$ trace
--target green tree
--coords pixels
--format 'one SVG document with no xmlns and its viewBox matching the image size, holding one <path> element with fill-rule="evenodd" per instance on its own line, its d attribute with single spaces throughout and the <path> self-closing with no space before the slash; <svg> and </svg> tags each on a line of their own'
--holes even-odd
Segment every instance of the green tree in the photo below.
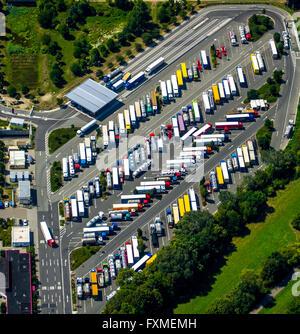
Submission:
<svg viewBox="0 0 300 334">
<path fill-rule="evenodd" d="M 300 213 L 298 213 L 296 217 L 292 220 L 291 224 L 296 230 L 300 230 Z"/>
<path fill-rule="evenodd" d="M 17 90 L 14 86 L 10 85 L 9 87 L 8 85 L 7 91 L 10 97 L 15 97 L 17 93 Z"/>
<path fill-rule="evenodd" d="M 143 42 L 147 45 L 149 45 L 153 42 L 152 35 L 150 33 L 146 32 L 144 33 L 143 33 L 141 37 L 142 37 Z"/>
</svg>

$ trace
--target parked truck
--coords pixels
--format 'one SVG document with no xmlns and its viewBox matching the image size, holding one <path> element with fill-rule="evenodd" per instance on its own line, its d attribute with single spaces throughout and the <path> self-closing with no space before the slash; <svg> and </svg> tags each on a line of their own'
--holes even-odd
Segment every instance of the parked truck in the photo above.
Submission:
<svg viewBox="0 0 300 334">
<path fill-rule="evenodd" d="M 77 130 L 77 136 L 81 137 L 86 134 L 89 130 L 97 124 L 97 119 L 96 121 L 95 119 L 91 121 L 82 127 L 81 129 Z"/>
<path fill-rule="evenodd" d="M 165 60 L 163 57 L 161 57 L 159 58 L 149 65 L 148 66 L 145 71 L 148 75 L 149 75 L 158 68 L 164 64 Z"/>
<path fill-rule="evenodd" d="M 40 222 L 40 227 L 42 232 L 45 239 L 45 240 L 50 247 L 54 247 L 55 243 L 55 241 L 52 236 L 48 227 L 47 223 L 45 221 L 41 221 L 43 222 Z"/>
</svg>

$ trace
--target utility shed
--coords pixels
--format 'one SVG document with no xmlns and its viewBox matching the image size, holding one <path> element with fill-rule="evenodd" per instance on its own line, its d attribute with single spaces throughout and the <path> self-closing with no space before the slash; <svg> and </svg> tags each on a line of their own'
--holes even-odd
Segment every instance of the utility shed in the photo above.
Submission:
<svg viewBox="0 0 300 334">
<path fill-rule="evenodd" d="M 20 204 L 28 205 L 31 204 L 31 196 L 30 181 L 20 181 L 18 182 L 18 186 L 19 200 Z"/>
<path fill-rule="evenodd" d="M 9 152 L 10 156 L 10 168 L 25 168 L 26 161 L 25 156 L 25 151 L 17 150 L 19 151 L 11 151 Z"/>
<path fill-rule="evenodd" d="M 91 79 L 88 79 L 67 94 L 65 96 L 71 100 L 72 104 L 80 107 L 84 111 L 86 111 L 92 114 L 97 114 L 100 110 L 106 106 L 116 98 L 118 94 L 109 89 L 97 82 Z"/>
</svg>

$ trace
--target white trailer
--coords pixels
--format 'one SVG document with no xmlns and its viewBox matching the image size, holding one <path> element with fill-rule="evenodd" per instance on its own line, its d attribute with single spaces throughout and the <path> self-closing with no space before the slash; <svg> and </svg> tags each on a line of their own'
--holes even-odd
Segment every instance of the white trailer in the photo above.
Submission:
<svg viewBox="0 0 300 334">
<path fill-rule="evenodd" d="M 83 232 L 84 234 L 89 233 L 96 233 L 96 235 L 98 234 L 102 234 L 103 232 L 108 233 L 110 232 L 110 227 L 108 226 L 96 226 L 94 227 L 87 227 L 83 228 Z"/>
<path fill-rule="evenodd" d="M 205 147 L 207 146 L 198 146 L 194 147 L 185 147 L 182 149 L 184 153 L 185 152 L 195 152 L 196 155 L 196 152 L 201 152 L 206 153 L 207 148 Z"/>
<path fill-rule="evenodd" d="M 155 185 L 148 185 L 146 186 L 136 186 L 135 190 L 136 188 L 137 193 L 145 193 L 150 192 L 154 190 L 158 193 L 165 193 L 166 191 L 166 190 L 165 186 Z"/>
<path fill-rule="evenodd" d="M 84 201 L 83 192 L 82 190 L 77 190 L 76 195 L 77 201 L 79 202 L 83 202 Z"/>
<path fill-rule="evenodd" d="M 255 163 L 256 162 L 255 153 L 254 146 L 252 140 L 247 140 L 246 142 L 248 149 L 250 160 L 251 163 Z"/>
<path fill-rule="evenodd" d="M 242 145 L 242 151 L 244 159 L 245 164 L 248 168 L 250 165 L 250 160 L 248 152 L 248 149 L 246 145 Z"/>
<path fill-rule="evenodd" d="M 235 83 L 232 75 L 227 75 L 227 80 L 228 78 L 230 90 L 232 95 L 236 95 L 237 93 L 237 91 Z"/>
<path fill-rule="evenodd" d="M 52 237 L 49 229 L 46 222 L 45 221 L 41 221 L 43 222 L 40 222 L 40 227 L 46 242 L 47 242 L 50 247 L 53 247 L 55 243 L 55 241 Z"/>
<path fill-rule="evenodd" d="M 229 183 L 229 175 L 227 165 L 225 160 L 222 160 L 220 163 L 221 168 L 223 176 L 224 181 L 225 183 Z"/>
<path fill-rule="evenodd" d="M 222 79 L 222 81 L 224 88 L 226 99 L 229 99 L 231 96 L 231 94 L 228 81 L 227 79 Z"/>
<path fill-rule="evenodd" d="M 241 147 L 238 147 L 237 150 L 237 156 L 239 165 L 241 170 L 244 170 L 245 168 L 245 164 L 242 151 Z"/>
<path fill-rule="evenodd" d="M 204 146 L 208 146 L 213 142 L 214 145 L 221 146 L 223 143 L 221 139 L 217 138 L 198 138 L 200 139 L 195 139 L 194 142 L 198 144 L 196 145 Z"/>
<path fill-rule="evenodd" d="M 84 143 L 79 143 L 79 149 L 80 161 L 81 165 L 86 165 L 86 154 L 85 147 Z"/>
<path fill-rule="evenodd" d="M 103 125 L 102 128 L 102 132 L 103 142 L 104 148 L 108 146 L 109 141 L 108 134 L 108 130 L 107 125 Z"/>
<path fill-rule="evenodd" d="M 173 100 L 174 99 L 172 86 L 171 81 L 172 80 L 168 80 L 166 81 L 167 89 L 168 99 L 171 100 Z"/>
<path fill-rule="evenodd" d="M 259 73 L 260 70 L 258 62 L 257 57 L 255 54 L 251 54 L 252 65 L 253 67 L 254 73 Z"/>
<path fill-rule="evenodd" d="M 210 113 L 211 112 L 211 108 L 210 101 L 208 95 L 208 93 L 207 92 L 203 92 L 202 95 L 204 107 L 204 109 L 206 113 Z"/>
<path fill-rule="evenodd" d="M 75 221 L 79 220 L 78 219 L 78 214 L 77 201 L 75 197 L 71 197 L 70 201 L 71 205 L 72 220 Z"/>
<path fill-rule="evenodd" d="M 245 85 L 246 81 L 245 83 L 245 79 L 243 71 L 241 66 L 236 66 L 236 69 L 238 77 L 239 82 L 241 86 Z"/>
<path fill-rule="evenodd" d="M 225 139 L 225 134 L 210 134 L 208 135 L 204 134 L 199 137 L 202 139 L 207 139 L 216 138 L 221 140 L 222 141 L 226 140 Z"/>
<path fill-rule="evenodd" d="M 173 89 L 174 96 L 177 97 L 179 96 L 179 91 L 178 87 L 177 76 L 175 75 L 171 75 L 171 81 Z"/>
<path fill-rule="evenodd" d="M 79 201 L 77 202 L 78 206 L 78 210 L 79 214 L 80 217 L 84 217 L 85 213 L 84 201 L 83 203 L 83 201 Z"/>
<path fill-rule="evenodd" d="M 127 157 L 126 156 L 123 160 L 124 176 L 125 180 L 129 180 L 130 178 L 130 174 L 129 161 Z"/>
<path fill-rule="evenodd" d="M 258 51 L 256 51 L 255 54 L 257 59 L 258 65 L 260 70 L 263 71 L 265 70 L 264 62 L 260 52 Z"/>
<path fill-rule="evenodd" d="M 118 113 L 119 129 L 120 136 L 126 136 L 127 134 L 126 128 L 125 125 L 124 117 L 123 113 Z"/>
<path fill-rule="evenodd" d="M 195 127 L 193 127 L 188 131 L 180 138 L 183 145 L 187 145 L 191 144 L 193 139 L 192 135 L 195 131 L 199 130 Z"/>
<path fill-rule="evenodd" d="M 274 59 L 278 58 L 278 53 L 275 42 L 273 39 L 270 39 L 269 42 L 271 50 L 272 56 Z"/>
<path fill-rule="evenodd" d="M 158 138 L 157 141 L 157 145 L 158 151 L 159 153 L 163 153 L 163 147 L 164 149 L 163 140 L 162 138 Z"/>
<path fill-rule="evenodd" d="M 92 151 L 90 147 L 87 147 L 86 150 L 86 155 L 87 163 L 90 164 L 92 163 Z"/>
<path fill-rule="evenodd" d="M 186 168 L 193 167 L 195 166 L 195 162 L 194 159 L 177 159 L 173 160 L 166 160 L 166 162 L 167 168 L 182 167 Z"/>
<path fill-rule="evenodd" d="M 96 124 L 97 120 L 93 120 L 91 121 L 82 127 L 81 129 L 77 130 L 77 136 L 81 137 L 82 136 L 91 128 Z"/>
<path fill-rule="evenodd" d="M 125 244 L 126 252 L 128 266 L 132 266 L 134 263 L 133 253 L 132 246 L 130 242 L 128 242 Z"/>
<path fill-rule="evenodd" d="M 201 120 L 199 108 L 198 102 L 194 100 L 193 102 L 192 100 L 192 105 L 194 114 L 195 122 L 200 122 Z"/>
<path fill-rule="evenodd" d="M 168 99 L 168 95 L 166 83 L 165 81 L 160 81 L 160 85 L 162 98 L 163 103 L 167 101 Z"/>
<path fill-rule="evenodd" d="M 137 120 L 136 117 L 135 106 L 133 105 L 129 105 L 129 111 L 130 115 L 131 123 L 133 127 L 136 127 Z"/>
<path fill-rule="evenodd" d="M 201 50 L 200 53 L 200 55 L 203 67 L 206 68 L 208 68 L 208 62 L 206 52 L 205 50 Z"/>
<path fill-rule="evenodd" d="M 189 195 L 191 206 L 192 211 L 197 211 L 197 204 L 195 192 L 193 188 L 189 188 Z"/>
<path fill-rule="evenodd" d="M 137 262 L 139 260 L 140 256 L 138 249 L 138 240 L 136 236 L 132 236 L 131 241 L 132 241 L 132 245 L 133 253 L 134 262 Z"/>
<path fill-rule="evenodd" d="M 145 71 L 147 74 L 151 74 L 151 72 L 152 72 L 164 63 L 165 59 L 162 57 L 161 57 L 155 61 L 148 66 Z"/>
<path fill-rule="evenodd" d="M 225 99 L 225 94 L 223 85 L 220 81 L 220 83 L 218 83 L 218 87 L 220 98 L 221 99 Z"/>
<path fill-rule="evenodd" d="M 113 187 L 115 189 L 119 189 L 119 181 L 118 168 L 114 166 L 113 168 L 112 166 L 112 171 Z"/>
<path fill-rule="evenodd" d="M 62 160 L 63 176 L 64 180 L 66 180 L 70 177 L 69 176 L 68 161 L 66 157 L 65 156 Z"/>
<path fill-rule="evenodd" d="M 196 138 L 202 135 L 208 131 L 212 128 L 212 124 L 210 123 L 209 123 L 205 125 L 195 132 L 193 133 L 193 137 Z"/>
</svg>

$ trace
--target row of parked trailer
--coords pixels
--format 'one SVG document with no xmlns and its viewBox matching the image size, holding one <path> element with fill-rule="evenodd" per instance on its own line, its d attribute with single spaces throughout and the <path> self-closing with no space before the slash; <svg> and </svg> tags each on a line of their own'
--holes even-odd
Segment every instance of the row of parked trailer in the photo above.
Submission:
<svg viewBox="0 0 300 334">
<path fill-rule="evenodd" d="M 84 138 L 84 142 L 79 143 L 78 152 L 74 152 L 73 155 L 68 155 L 70 156 L 62 158 L 62 164 L 63 176 L 64 180 L 70 180 L 76 176 L 76 172 L 80 172 L 80 166 L 86 167 L 94 163 L 97 156 L 96 136 L 94 136 Z"/>
<path fill-rule="evenodd" d="M 232 153 L 231 157 L 226 160 L 221 160 L 219 166 L 215 167 L 215 171 L 211 171 L 209 175 L 210 177 L 210 183 L 208 183 L 209 187 L 212 191 L 216 191 L 226 186 L 230 181 L 230 174 L 238 170 L 242 172 L 252 165 L 256 164 L 256 158 L 254 144 L 250 139 L 246 141 L 246 144 L 241 146 L 236 149 L 236 152 Z"/>
</svg>

